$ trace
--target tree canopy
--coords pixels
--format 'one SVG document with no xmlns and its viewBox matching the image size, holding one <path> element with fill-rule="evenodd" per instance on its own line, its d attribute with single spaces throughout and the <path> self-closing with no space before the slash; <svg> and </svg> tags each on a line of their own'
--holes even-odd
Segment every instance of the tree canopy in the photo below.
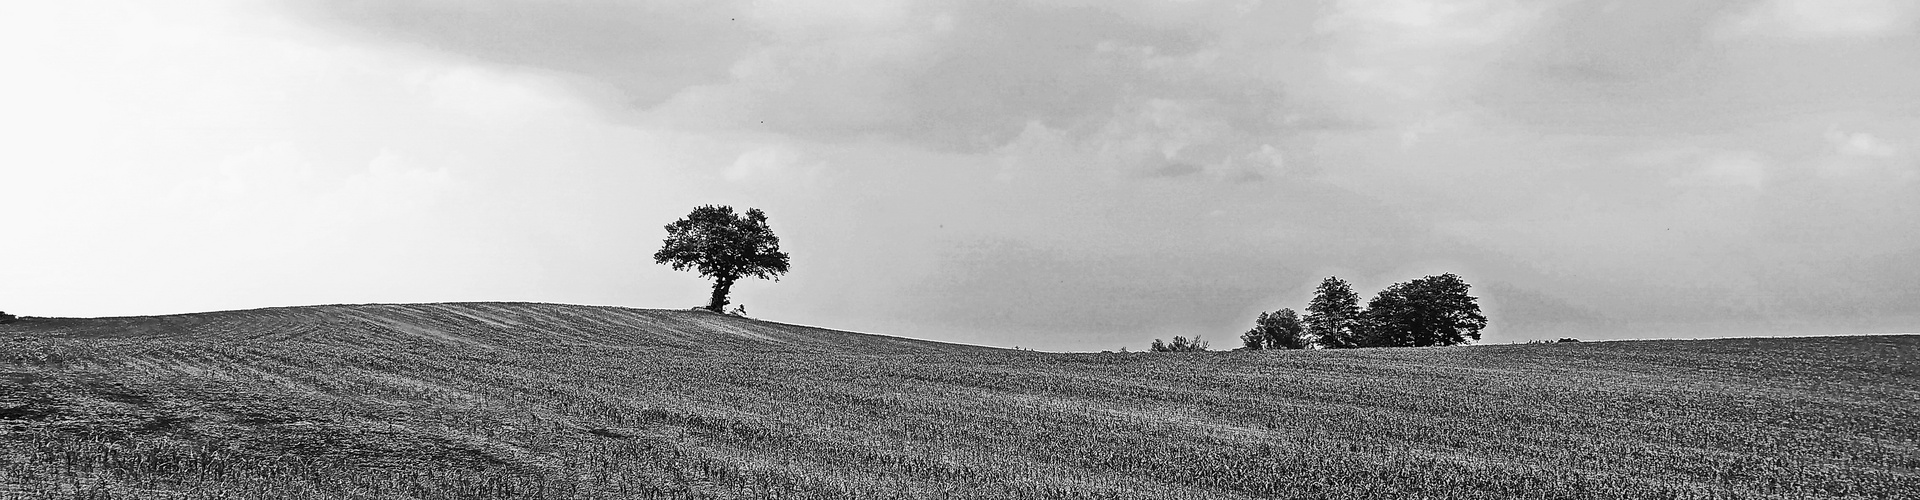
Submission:
<svg viewBox="0 0 1920 500">
<path fill-rule="evenodd" d="M 1274 312 L 1262 312 L 1256 320 L 1256 326 L 1241 336 L 1246 348 L 1251 350 L 1270 349 L 1305 349 L 1311 344 L 1305 335 L 1304 326 L 1296 312 L 1287 307 Z"/>
<path fill-rule="evenodd" d="M 1360 325 L 1361 313 L 1358 296 L 1347 282 L 1336 277 L 1328 277 L 1317 287 L 1315 295 L 1308 306 L 1304 321 L 1307 333 L 1317 340 L 1322 346 L 1330 348 L 1347 348 L 1362 346 Z"/>
<path fill-rule="evenodd" d="M 749 277 L 774 280 L 789 271 L 789 256 L 780 250 L 778 237 L 769 229 L 767 216 L 759 209 L 750 208 L 742 215 L 737 215 L 731 206 L 704 205 L 695 208 L 688 216 L 665 226 L 668 235 L 661 249 L 654 254 L 654 262 L 669 265 L 677 271 L 697 270 L 701 276 L 714 279 L 713 291 L 707 309 L 720 313 L 728 303 L 727 294 L 738 279 Z"/>
<path fill-rule="evenodd" d="M 1476 302 L 1478 298 L 1468 295 L 1470 286 L 1456 275 L 1449 273 L 1395 284 L 1382 291 L 1369 301 L 1365 315 L 1365 334 L 1359 343 L 1365 346 L 1394 347 L 1418 347 L 1456 345 L 1479 339 L 1481 330 L 1489 323 Z"/>
</svg>

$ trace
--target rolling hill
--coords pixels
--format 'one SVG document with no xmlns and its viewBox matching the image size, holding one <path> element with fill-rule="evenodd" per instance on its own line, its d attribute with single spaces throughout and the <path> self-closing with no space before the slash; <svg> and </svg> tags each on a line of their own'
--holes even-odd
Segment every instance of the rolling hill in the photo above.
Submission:
<svg viewBox="0 0 1920 500">
<path fill-rule="evenodd" d="M 993 349 L 781 324 L 703 312 L 517 303 L 458 303 L 295 307 L 150 317 L 27 319 L 0 327 L 0 498 L 1791 498 L 1915 498 L 1920 488 L 1920 335 L 1620 342 L 1329 351 L 1069 354 Z"/>
</svg>

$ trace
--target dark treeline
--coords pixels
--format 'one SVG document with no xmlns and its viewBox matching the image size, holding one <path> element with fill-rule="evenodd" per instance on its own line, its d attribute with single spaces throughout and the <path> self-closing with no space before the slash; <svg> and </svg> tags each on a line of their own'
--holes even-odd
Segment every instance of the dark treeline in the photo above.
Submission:
<svg viewBox="0 0 1920 500">
<path fill-rule="evenodd" d="M 1383 347 L 1419 347 L 1458 345 L 1478 340 L 1488 321 L 1479 308 L 1476 297 L 1469 295 L 1470 286 L 1456 275 L 1449 273 L 1394 284 L 1379 292 L 1362 307 L 1358 295 L 1347 282 L 1336 277 L 1329 277 L 1322 281 L 1302 315 L 1291 308 L 1262 313 L 1256 318 L 1254 327 L 1241 335 L 1245 350 Z M 1176 337 L 1172 344 L 1155 339 L 1150 351 L 1207 351 L 1206 343 Z"/>
</svg>

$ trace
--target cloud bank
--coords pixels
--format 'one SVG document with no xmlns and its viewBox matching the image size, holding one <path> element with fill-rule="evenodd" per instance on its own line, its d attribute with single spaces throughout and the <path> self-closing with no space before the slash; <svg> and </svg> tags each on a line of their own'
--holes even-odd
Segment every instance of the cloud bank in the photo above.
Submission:
<svg viewBox="0 0 1920 500">
<path fill-rule="evenodd" d="M 1490 342 L 1570 335 L 1591 338 L 1920 330 L 1915 221 L 1920 212 L 1919 8 L 1896 1 L 1698 1 L 1643 4 L 1604 1 L 1353 1 L 493 2 L 288 0 L 265 4 L 213 0 L 172 5 L 89 3 L 8 7 L 5 49 L 21 75 L 0 98 L 14 110 L 0 125 L 28 146 L 9 151 L 9 182 L 38 187 L 0 202 L 9 226 L 62 237 L 16 256 L 5 272 L 8 309 L 107 315 L 330 301 L 509 299 L 671 306 L 704 298 L 699 280 L 645 263 L 658 228 L 700 203 L 766 208 L 796 261 L 785 282 L 742 284 L 740 301 L 767 318 L 966 342 L 1062 349 L 1110 349 L 1176 334 L 1228 339 L 1262 310 L 1303 306 L 1313 283 L 1332 273 L 1355 281 L 1363 294 L 1425 274 L 1455 271 L 1480 286 L 1495 325 Z M 205 293 L 156 299 L 184 282 Z M 119 250 L 127 239 L 153 242 L 142 255 Z"/>
</svg>

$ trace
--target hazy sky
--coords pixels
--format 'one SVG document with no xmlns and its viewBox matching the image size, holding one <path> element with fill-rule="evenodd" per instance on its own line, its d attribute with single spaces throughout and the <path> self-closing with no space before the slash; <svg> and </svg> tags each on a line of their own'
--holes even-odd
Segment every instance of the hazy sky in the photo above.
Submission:
<svg viewBox="0 0 1920 500">
<path fill-rule="evenodd" d="M 1231 348 L 1259 311 L 1304 306 L 1315 283 L 1332 274 L 1352 281 L 1364 298 L 1393 282 L 1453 271 L 1474 285 L 1493 323 L 1485 343 L 1576 335 L 1588 339 L 1920 331 L 1920 3 L 1902 0 L 1660 1 L 1031 1 L 441 1 L 66 1 L 0 3 L 0 311 L 39 316 L 112 316 L 331 303 L 511 300 L 679 308 L 704 304 L 708 282 L 651 262 L 667 223 L 706 203 L 765 209 L 794 264 L 782 282 L 744 281 L 734 299 L 762 319 L 960 342 L 1057 350 L 1141 349 L 1151 338 L 1198 334 Z"/>
</svg>

